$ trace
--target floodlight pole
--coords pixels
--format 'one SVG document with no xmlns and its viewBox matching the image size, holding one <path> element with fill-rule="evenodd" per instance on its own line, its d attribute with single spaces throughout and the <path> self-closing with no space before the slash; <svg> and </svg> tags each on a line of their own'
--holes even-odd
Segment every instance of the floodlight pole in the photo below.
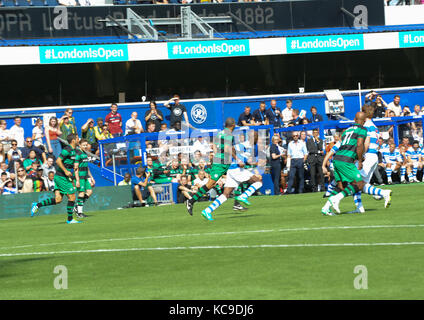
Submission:
<svg viewBox="0 0 424 320">
<path fill-rule="evenodd" d="M 360 109 L 362 109 L 362 105 L 361 90 L 361 84 L 362 83 L 358 82 L 358 87 L 359 103 L 359 111 L 363 111 Z"/>
</svg>

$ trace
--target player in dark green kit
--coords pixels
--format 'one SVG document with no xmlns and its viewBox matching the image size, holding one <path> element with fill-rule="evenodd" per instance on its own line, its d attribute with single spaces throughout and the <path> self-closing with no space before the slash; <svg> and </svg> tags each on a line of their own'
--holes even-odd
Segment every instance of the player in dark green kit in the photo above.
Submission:
<svg viewBox="0 0 424 320">
<path fill-rule="evenodd" d="M 330 197 L 321 211 L 323 215 L 334 215 L 330 209 L 333 208 L 338 213 L 340 213 L 339 204 L 343 198 L 354 194 L 360 191 L 367 192 L 364 188 L 365 184 L 362 178 L 360 171 L 362 167 L 363 156 L 366 152 L 365 145 L 365 140 L 367 137 L 367 129 L 363 126 L 366 120 L 366 115 L 362 112 L 358 112 L 355 117 L 353 126 L 350 127 L 344 131 L 341 140 L 341 144 L 333 159 L 334 175 L 337 185 L 338 193 Z M 392 191 L 388 190 L 381 190 L 381 193 L 385 199 L 386 202 L 385 207 L 390 205 Z M 357 160 L 358 162 L 358 166 L 354 165 Z"/>
<path fill-rule="evenodd" d="M 76 158 L 76 150 L 75 150 L 78 140 L 78 136 L 71 134 L 66 137 L 69 145 L 62 149 L 62 151 L 56 161 L 56 173 L 54 178 L 55 186 L 55 197 L 47 199 L 37 203 L 32 203 L 31 214 L 32 218 L 38 211 L 40 207 L 55 205 L 61 203 L 63 199 L 63 196 L 67 196 L 68 200 L 67 207 L 67 224 L 81 223 L 73 218 L 73 213 L 76 197 L 76 190 L 73 179 L 73 171 Z"/>
<path fill-rule="evenodd" d="M 204 195 L 212 188 L 214 187 L 221 176 L 226 174 L 232 162 L 232 160 L 237 158 L 234 146 L 234 140 L 233 131 L 235 127 L 235 120 L 232 118 L 227 118 L 225 122 L 225 127 L 214 139 L 214 157 L 210 172 L 210 178 L 208 182 L 198 190 L 198 192 L 192 196 L 192 198 L 186 201 L 186 206 L 189 214 L 192 215 L 193 204 Z M 201 213 L 208 220 L 213 220 L 211 215 Z"/>
<path fill-rule="evenodd" d="M 79 148 L 76 149 L 76 159 L 74 164 L 75 178 L 75 182 L 78 195 L 76 206 L 74 208 L 74 212 L 77 216 L 79 218 L 87 217 L 83 212 L 84 201 L 85 203 L 92 194 L 92 188 L 95 182 L 88 167 L 89 158 L 86 152 L 90 151 L 91 147 L 86 139 L 81 139 L 79 143 Z"/>
</svg>

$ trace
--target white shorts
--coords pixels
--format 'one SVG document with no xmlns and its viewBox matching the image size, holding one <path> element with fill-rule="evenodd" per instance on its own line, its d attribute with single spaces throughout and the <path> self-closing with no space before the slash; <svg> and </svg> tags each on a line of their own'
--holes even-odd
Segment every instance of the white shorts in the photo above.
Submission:
<svg viewBox="0 0 424 320">
<path fill-rule="evenodd" d="M 237 188 L 241 183 L 246 182 L 254 175 L 252 172 L 247 169 L 243 168 L 234 168 L 236 169 L 231 169 L 227 171 L 226 177 L 226 181 L 224 185 L 224 189 L 225 187 L 232 188 Z"/>
<path fill-rule="evenodd" d="M 365 183 L 370 183 L 372 177 L 374 172 L 378 165 L 378 158 L 377 154 L 374 154 L 368 153 L 366 154 L 365 155 L 365 159 L 362 164 L 362 168 L 360 171 L 360 173 Z"/>
</svg>

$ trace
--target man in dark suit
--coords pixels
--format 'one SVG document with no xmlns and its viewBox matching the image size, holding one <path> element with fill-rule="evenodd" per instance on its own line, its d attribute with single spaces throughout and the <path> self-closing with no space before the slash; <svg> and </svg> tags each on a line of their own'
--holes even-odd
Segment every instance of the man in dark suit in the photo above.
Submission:
<svg viewBox="0 0 424 320">
<path fill-rule="evenodd" d="M 313 192 L 318 192 L 318 184 L 323 191 L 324 189 L 324 181 L 322 169 L 324 144 L 324 141 L 320 139 L 319 134 L 319 130 L 314 128 L 313 133 L 313 137 L 306 141 L 306 145 L 308 153 L 307 162 L 309 166 L 310 170 L 311 180 L 311 184 Z"/>
</svg>

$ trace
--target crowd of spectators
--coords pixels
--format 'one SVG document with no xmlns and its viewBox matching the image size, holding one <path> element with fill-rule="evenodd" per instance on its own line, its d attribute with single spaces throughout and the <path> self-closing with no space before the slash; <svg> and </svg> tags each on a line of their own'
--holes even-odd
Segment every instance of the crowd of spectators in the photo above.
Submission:
<svg viewBox="0 0 424 320">
<path fill-rule="evenodd" d="M 384 0 L 384 3 L 389 6 L 407 5 L 417 5 L 424 4 L 424 0 Z"/>
<path fill-rule="evenodd" d="M 36 121 L 31 133 L 25 133 L 19 116 L 14 119 L 14 125 L 8 130 L 6 120 L 0 120 L 0 193 L 5 194 L 54 190 L 55 160 L 59 155 L 63 146 L 63 142 L 69 134 L 78 134 L 72 108 L 68 108 L 60 118 L 51 117 L 45 126 L 41 118 Z M 148 197 L 155 199 L 155 185 L 168 182 L 178 183 L 178 201 L 183 201 L 195 193 L 198 188 L 207 183 L 213 155 L 213 141 L 208 137 L 199 137 L 186 140 L 182 139 L 176 140 L 163 139 L 146 141 L 148 157 L 145 171 L 137 178 L 127 173 L 120 185 L 142 185 L 137 199 Z M 331 131 L 327 133 L 327 140 L 321 140 L 318 129 L 274 134 L 265 151 L 268 159 L 266 172 L 271 174 L 274 185 L 274 194 L 312 192 L 323 191 L 330 178 L 328 170 L 323 170 L 322 165 L 324 156 L 339 139 L 339 132 Z M 141 119 L 135 110 L 126 122 L 119 113 L 117 104 L 112 104 L 106 117 L 90 118 L 80 128 L 81 138 L 88 140 L 93 155 L 99 154 L 99 141 L 116 137 L 147 132 L 180 132 L 183 123 L 193 128 L 189 122 L 186 108 L 181 102 L 177 94 L 163 104 L 170 110 L 170 126 L 164 121 L 164 117 L 154 101 L 150 103 L 149 108 Z M 315 106 L 309 107 L 310 117 L 306 118 L 306 111 L 295 107 L 292 100 L 288 99 L 280 106 L 276 99 L 260 102 L 254 110 L 250 106 L 246 106 L 238 119 L 238 126 L 244 127 L 266 125 L 271 125 L 275 128 L 288 128 L 301 124 L 316 123 L 324 120 L 323 115 L 319 114 Z M 401 97 L 396 95 L 390 103 L 386 103 L 380 94 L 372 90 L 366 95 L 365 102 L 375 108 L 375 118 L 424 115 L 424 108 L 416 105 L 412 108 L 401 105 Z M 405 144 L 398 149 L 403 161 L 397 165 L 411 171 L 410 161 L 406 153 L 416 141 L 422 148 L 422 122 L 412 122 L 399 126 L 399 133 Z M 373 180 L 376 184 L 388 183 L 392 178 L 387 176 L 387 166 L 383 155 L 393 142 L 393 126 L 378 127 L 382 134 L 381 141 L 380 165 Z M 248 153 L 255 148 L 244 136 L 240 136 L 238 150 Z M 220 194 L 225 180 L 225 175 L 207 196 L 206 200 L 214 199 Z M 190 151 L 177 149 L 190 146 Z M 252 161 L 251 166 L 258 165 Z M 396 170 L 394 176 L 396 182 Z"/>
</svg>

